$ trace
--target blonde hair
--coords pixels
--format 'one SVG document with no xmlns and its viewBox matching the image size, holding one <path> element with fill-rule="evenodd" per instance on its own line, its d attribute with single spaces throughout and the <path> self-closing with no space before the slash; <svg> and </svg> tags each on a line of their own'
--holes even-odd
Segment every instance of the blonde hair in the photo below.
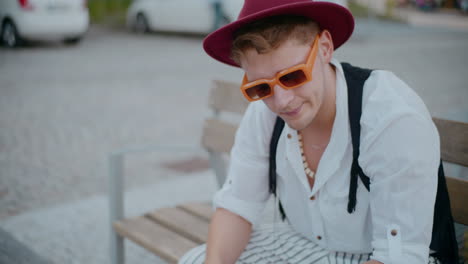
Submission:
<svg viewBox="0 0 468 264">
<path fill-rule="evenodd" d="M 234 38 L 231 51 L 231 58 L 238 64 L 240 64 L 240 59 L 246 50 L 250 49 L 254 49 L 260 54 L 265 54 L 277 48 L 287 40 L 296 40 L 300 44 L 307 44 L 312 42 L 316 34 L 318 34 L 320 29 L 317 23 L 307 17 L 291 15 L 282 15 L 278 16 L 268 17 L 254 22 L 243 27 L 234 33 Z"/>
</svg>

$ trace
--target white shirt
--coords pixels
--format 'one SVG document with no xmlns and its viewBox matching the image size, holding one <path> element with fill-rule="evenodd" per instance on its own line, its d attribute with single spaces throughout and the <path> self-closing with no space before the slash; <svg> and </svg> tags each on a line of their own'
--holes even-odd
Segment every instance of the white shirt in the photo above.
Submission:
<svg viewBox="0 0 468 264">
<path fill-rule="evenodd" d="M 327 250 L 354 253 L 374 253 L 372 258 L 387 264 L 394 263 L 427 264 L 431 238 L 440 151 L 439 137 L 430 115 L 421 99 L 402 81 L 391 72 L 374 70 L 364 85 L 359 164 L 371 181 L 369 193 L 358 178 L 356 211 L 349 215 L 347 208 L 352 158 L 352 147 L 348 115 L 347 88 L 341 65 L 333 59 L 336 70 L 336 114 L 330 141 L 320 160 L 316 173 L 315 183 L 311 191 L 304 171 L 298 143 L 297 131 L 285 125 L 277 147 L 277 192 L 289 221 L 295 230 Z M 250 104 L 240 124 L 231 154 L 231 160 L 227 179 L 223 187 L 214 197 L 214 206 L 224 208 L 241 216 L 253 224 L 257 223 L 270 195 L 268 189 L 269 145 L 276 116 L 263 102 L 259 101 Z"/>
</svg>

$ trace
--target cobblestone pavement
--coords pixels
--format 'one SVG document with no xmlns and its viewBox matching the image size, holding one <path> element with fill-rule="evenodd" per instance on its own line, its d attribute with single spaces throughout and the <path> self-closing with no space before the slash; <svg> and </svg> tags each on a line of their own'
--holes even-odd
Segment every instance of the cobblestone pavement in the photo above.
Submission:
<svg viewBox="0 0 468 264">
<path fill-rule="evenodd" d="M 0 50 L 0 169 L 0 218 L 12 216 L 27 210 L 81 198 L 92 194 L 105 192 L 107 171 L 106 154 L 120 147 L 156 143 L 163 144 L 198 145 L 202 121 L 206 113 L 206 101 L 210 77 L 215 76 L 213 70 L 221 72 L 221 68 L 201 53 L 201 39 L 172 36 L 138 36 L 123 32 L 114 32 L 100 28 L 93 28 L 83 43 L 75 48 L 48 44 L 16 50 Z M 131 186 L 144 184 L 167 176 L 154 174 L 151 169 L 159 164 L 147 164 L 148 170 L 139 171 L 127 181 Z M 229 68 L 231 75 L 217 77 L 230 77 L 236 80 L 234 71 Z M 133 166 L 129 169 L 146 166 Z"/>
<path fill-rule="evenodd" d="M 39 210 L 104 194 L 107 186 L 107 156 L 110 151 L 127 146 L 155 144 L 198 146 L 202 121 L 209 113 L 206 102 L 211 78 L 239 81 L 242 75 L 239 70 L 221 65 L 207 57 L 202 51 L 200 38 L 161 34 L 137 35 L 94 26 L 80 45 L 68 47 L 57 44 L 45 44 L 14 50 L 0 49 L 0 223 L 34 210 Z M 338 59 L 366 67 L 392 70 L 411 85 L 422 97 L 433 115 L 468 122 L 468 107 L 466 103 L 468 96 L 468 33 L 454 30 L 411 27 L 405 25 L 363 20 L 358 23 L 356 33 L 349 43 L 335 53 Z M 135 188 L 170 179 L 172 174 L 160 166 L 164 158 L 158 153 L 150 155 L 134 155 L 127 161 L 127 186 Z"/>
</svg>

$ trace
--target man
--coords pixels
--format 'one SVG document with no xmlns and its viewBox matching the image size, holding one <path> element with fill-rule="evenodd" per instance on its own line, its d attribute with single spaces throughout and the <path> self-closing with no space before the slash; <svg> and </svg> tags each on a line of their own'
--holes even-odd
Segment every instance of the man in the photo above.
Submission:
<svg viewBox="0 0 468 264">
<path fill-rule="evenodd" d="M 196 248 L 184 256 L 181 263 L 331 263 L 387 264 L 404 263 L 419 264 L 438 263 L 437 259 L 430 257 L 430 244 L 437 184 L 437 176 L 440 154 L 438 133 L 423 102 L 407 85 L 390 72 L 377 70 L 372 72 L 363 85 L 359 157 L 359 166 L 371 182 L 370 192 L 359 180 L 355 197 L 356 203 L 349 204 L 350 180 L 350 169 L 353 164 L 353 148 L 348 111 L 348 87 L 344 68 L 333 56 L 334 51 L 348 40 L 354 28 L 354 19 L 347 9 L 337 4 L 304 0 L 246 0 L 238 20 L 223 27 L 209 35 L 204 42 L 205 51 L 216 60 L 244 69 L 241 92 L 251 102 L 239 127 L 231 155 L 230 166 L 226 182 L 214 199 L 216 210 L 211 222 L 206 252 L 204 246 Z M 278 116 L 285 121 L 285 125 L 278 140 L 276 152 L 277 193 L 287 220 L 286 225 L 251 231 L 258 222 L 262 211 L 273 190 L 269 189 L 270 143 Z"/>
</svg>

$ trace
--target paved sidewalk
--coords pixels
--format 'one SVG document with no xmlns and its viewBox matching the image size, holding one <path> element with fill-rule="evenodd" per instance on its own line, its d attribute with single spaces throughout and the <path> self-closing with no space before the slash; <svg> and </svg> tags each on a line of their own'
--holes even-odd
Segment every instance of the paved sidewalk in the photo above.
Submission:
<svg viewBox="0 0 468 264">
<path fill-rule="evenodd" d="M 18 241 L 10 234 L 0 228 L 0 263 L 5 264 L 52 264 L 41 256 L 34 252 L 28 247 L 24 244 Z"/>
<path fill-rule="evenodd" d="M 109 237 L 108 204 L 107 196 L 97 195 L 77 202 L 67 203 L 58 206 L 32 211 L 10 218 L 0 223 L 0 227 L 6 231 L 12 233 L 17 240 L 28 247 L 33 251 L 45 254 L 54 264 L 109 264 L 109 252 L 108 245 Z M 126 191 L 126 216 L 137 216 L 154 209 L 178 204 L 189 201 L 210 201 L 217 187 L 214 175 L 210 170 L 202 173 L 192 174 L 183 177 L 179 177 L 159 183 Z M 166 263 L 159 258 L 126 239 L 125 246 L 127 263 L 150 264 Z M 32 262 L 3 262 L 0 254 L 0 264 L 43 264 L 42 257 L 36 256 Z M 2 237 L 0 233 L 0 248 L 2 245 Z M 20 251 L 14 249 L 13 253 Z"/>
</svg>

